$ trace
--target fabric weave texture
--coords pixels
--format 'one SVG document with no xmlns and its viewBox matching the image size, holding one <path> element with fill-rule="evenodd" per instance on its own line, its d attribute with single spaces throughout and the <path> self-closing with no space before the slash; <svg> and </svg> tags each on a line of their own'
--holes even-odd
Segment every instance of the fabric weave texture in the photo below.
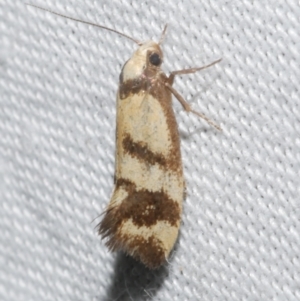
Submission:
<svg viewBox="0 0 300 301">
<path fill-rule="evenodd" d="M 108 202 L 113 188 L 115 141 L 116 95 L 121 67 L 137 47 L 129 40 L 110 32 L 62 18 L 25 5 L 22 1 L 1 0 L 0 5 L 0 271 L 0 300 L 8 301 L 21 300 L 126 300 L 277 301 L 300 301 L 300 121 L 299 82 L 300 74 L 299 27 L 300 5 L 296 0 L 262 1 L 201 1 L 195 0 L 169 1 L 115 1 L 36 0 L 32 3 L 73 17 L 104 25 L 121 31 L 139 40 L 158 40 L 164 26 L 168 22 L 168 30 L 163 46 L 165 72 L 204 65 L 222 57 L 221 63 L 201 72 L 176 78 L 174 86 L 194 108 L 222 126 L 220 133 L 193 114 L 187 114 L 174 98 L 174 108 L 179 126 L 182 153 L 187 190 L 179 239 L 167 265 L 156 271 L 150 271 L 124 255 L 110 253 L 95 229 Z"/>
</svg>

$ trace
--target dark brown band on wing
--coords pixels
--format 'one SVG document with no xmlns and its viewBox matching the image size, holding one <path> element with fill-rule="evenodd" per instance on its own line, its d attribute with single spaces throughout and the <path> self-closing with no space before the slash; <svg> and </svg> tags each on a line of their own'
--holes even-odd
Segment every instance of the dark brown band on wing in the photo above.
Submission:
<svg viewBox="0 0 300 301">
<path fill-rule="evenodd" d="M 161 71 L 159 67 L 149 65 L 144 69 L 143 74 L 133 79 L 129 79 L 125 81 L 123 75 L 125 64 L 122 69 L 121 73 L 119 77 L 119 95 L 121 99 L 127 98 L 131 94 L 137 94 L 141 91 L 146 91 L 152 95 L 152 92 L 155 91 L 156 87 L 158 81 L 162 83 L 162 78 L 164 81 L 168 79 Z"/>
<path fill-rule="evenodd" d="M 165 260 L 166 252 L 161 241 L 153 235 L 149 237 L 145 238 L 141 235 L 127 234 L 120 231 L 121 227 L 126 221 L 131 220 L 134 225 L 138 228 L 144 226 L 150 229 L 160 221 L 165 221 L 171 226 L 178 228 L 180 221 L 181 209 L 178 203 L 170 198 L 164 191 L 154 192 L 144 189 L 137 191 L 134 183 L 127 179 L 117 179 L 115 192 L 121 188 L 128 192 L 128 196 L 120 203 L 116 206 L 111 205 L 107 210 L 103 219 L 98 226 L 98 232 L 103 238 L 108 237 L 107 245 L 112 251 L 121 250 L 125 251 L 130 255 L 144 263 L 148 268 L 158 268 Z"/>
<path fill-rule="evenodd" d="M 115 207 L 112 205 L 107 211 L 103 219 L 99 225 L 99 234 L 106 236 L 114 235 L 120 225 L 130 219 L 131 219 L 134 225 L 138 227 L 147 226 L 145 227 L 150 227 L 163 220 L 173 226 L 177 227 L 180 220 L 181 210 L 178 203 L 172 199 L 169 195 L 162 190 L 160 191 L 150 191 L 146 189 L 136 190 L 135 185 L 128 180 L 124 179 L 118 179 L 116 184 L 115 191 L 116 191 L 122 187 L 124 189 L 128 192 L 128 196 L 120 203 Z"/>
<path fill-rule="evenodd" d="M 156 192 L 152 192 L 148 190 L 144 189 L 143 190 L 135 191 L 126 198 L 121 206 L 120 210 L 122 210 L 122 218 L 126 220 L 131 219 L 134 225 L 138 227 L 143 226 L 150 227 L 155 224 L 159 221 L 163 221 L 167 222 L 172 226 L 177 226 L 180 219 L 180 209 L 178 203 L 170 198 L 166 193 L 162 191 Z"/>
<path fill-rule="evenodd" d="M 165 157 L 160 153 L 154 152 L 149 149 L 147 144 L 145 142 L 139 141 L 138 142 L 133 140 L 130 134 L 126 134 L 126 136 L 124 137 L 122 142 L 125 153 L 127 153 L 132 157 L 137 158 L 137 159 L 145 162 L 151 165 L 157 164 L 163 167 L 167 166 L 167 161 Z"/>
<path fill-rule="evenodd" d="M 125 221 L 129 219 L 138 227 L 144 226 L 149 227 L 156 224 L 159 221 L 167 221 L 171 226 L 176 226 L 180 219 L 181 210 L 177 202 L 171 199 L 169 195 L 163 191 L 151 191 L 146 189 L 136 190 L 135 184 L 126 179 L 121 178 L 117 180 L 116 186 L 116 190 L 121 187 L 127 191 L 128 195 L 117 208 L 118 219 Z"/>
<path fill-rule="evenodd" d="M 171 92 L 166 88 L 165 83 L 168 79 L 164 73 L 161 72 L 157 74 L 157 77 L 150 80 L 144 77 L 139 77 L 135 79 L 131 79 L 124 82 L 120 82 L 119 89 L 119 98 L 124 99 L 132 95 L 137 94 L 141 92 L 145 92 L 155 98 L 160 104 L 165 115 L 168 126 L 170 133 L 170 138 L 172 142 L 172 148 L 170 151 L 170 155 L 167 159 L 168 167 L 174 170 L 182 170 L 181 163 L 180 146 L 178 128 L 172 106 L 172 99 Z"/>
<path fill-rule="evenodd" d="M 131 94 L 137 94 L 142 91 L 148 91 L 150 87 L 150 86 L 149 82 L 141 78 L 134 78 L 136 79 L 131 79 L 124 82 L 120 82 L 119 89 L 119 95 L 121 99 L 125 99 L 126 98 Z"/>
<path fill-rule="evenodd" d="M 135 189 L 136 191 L 136 184 L 131 181 L 127 179 L 123 178 L 117 178 L 116 183 L 116 188 L 115 188 L 116 190 L 121 187 L 129 193 L 127 194 L 131 194 Z"/>
</svg>

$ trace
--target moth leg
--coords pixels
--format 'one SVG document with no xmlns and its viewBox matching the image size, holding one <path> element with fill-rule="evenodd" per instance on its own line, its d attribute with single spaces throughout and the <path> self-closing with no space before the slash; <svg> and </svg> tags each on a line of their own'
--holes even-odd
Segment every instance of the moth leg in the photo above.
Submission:
<svg viewBox="0 0 300 301">
<path fill-rule="evenodd" d="M 189 74 L 194 73 L 201 70 L 205 69 L 214 65 L 222 60 L 223 59 L 219 59 L 207 65 L 201 67 L 185 69 L 181 70 L 173 71 L 168 78 L 168 82 L 171 86 L 173 84 L 175 76 L 178 75 Z"/>
<path fill-rule="evenodd" d="M 190 106 L 185 100 L 179 93 L 179 92 L 172 87 L 168 82 L 165 82 L 165 85 L 170 91 L 177 99 L 181 104 L 183 107 L 185 111 L 194 113 L 206 121 L 206 122 L 220 131 L 222 131 L 221 127 L 212 121 L 206 116 L 203 114 L 193 110 Z M 190 70 L 192 69 L 187 69 Z"/>
</svg>

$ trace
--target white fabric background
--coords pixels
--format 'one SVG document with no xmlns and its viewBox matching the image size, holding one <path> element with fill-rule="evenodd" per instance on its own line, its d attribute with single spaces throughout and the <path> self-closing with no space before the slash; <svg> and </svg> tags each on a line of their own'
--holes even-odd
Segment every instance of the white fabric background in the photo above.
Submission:
<svg viewBox="0 0 300 301">
<path fill-rule="evenodd" d="M 163 68 L 167 72 L 177 69 L 204 65 L 222 56 L 222 63 L 197 74 L 177 78 L 174 87 L 197 109 L 222 126 L 224 132 L 218 132 L 196 116 L 184 112 L 175 100 L 174 104 L 180 131 L 187 189 L 180 237 L 168 265 L 157 271 L 149 271 L 126 256 L 110 254 L 94 228 L 109 199 L 113 187 L 115 124 L 115 101 L 121 67 L 137 47 L 132 42 L 112 33 L 68 20 L 26 6 L 20 1 L 2 0 L 0 4 L 0 209 L 0 300 L 7 300 L 208 300 L 277 300 L 300 301 L 300 228 L 299 173 L 300 167 L 299 42 L 299 0 L 240 1 L 170 1 L 114 1 L 36 0 L 32 3 L 72 16 L 105 25 L 122 31 L 140 40 L 158 39 L 165 23 L 170 24 L 163 47 L 165 56 Z"/>
</svg>

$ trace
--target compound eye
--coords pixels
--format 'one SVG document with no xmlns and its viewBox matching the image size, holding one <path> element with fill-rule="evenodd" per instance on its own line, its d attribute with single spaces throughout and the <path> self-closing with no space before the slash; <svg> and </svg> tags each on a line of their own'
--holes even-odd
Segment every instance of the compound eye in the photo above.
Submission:
<svg viewBox="0 0 300 301">
<path fill-rule="evenodd" d="M 150 63 L 155 66 L 159 66 L 162 62 L 162 61 L 160 57 L 157 53 L 152 53 L 149 58 Z"/>
</svg>

